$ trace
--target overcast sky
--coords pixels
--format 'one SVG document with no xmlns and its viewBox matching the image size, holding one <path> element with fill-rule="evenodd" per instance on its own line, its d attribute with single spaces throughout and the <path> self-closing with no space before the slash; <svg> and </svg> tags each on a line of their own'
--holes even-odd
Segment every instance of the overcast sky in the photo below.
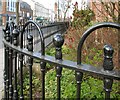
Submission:
<svg viewBox="0 0 120 100">
<path fill-rule="evenodd" d="M 38 2 L 44 6 L 44 7 L 54 10 L 54 3 L 59 1 L 57 0 L 22 0 L 24 1 L 31 5 L 31 3 L 34 4 L 33 1 Z M 72 2 L 74 5 L 76 1 L 78 2 L 78 4 L 79 8 L 81 8 L 81 4 L 82 0 L 78 0 L 72 0 Z M 69 15 L 72 15 L 73 10 L 71 6 L 71 9 L 69 11 Z"/>
<path fill-rule="evenodd" d="M 58 1 L 59 0 L 22 0 L 24 1 L 28 3 L 28 4 L 32 3 L 32 1 L 38 2 L 43 5 L 47 8 L 54 9 L 54 3 Z M 73 5 L 76 1 L 77 1 L 80 7 L 80 5 L 82 0 L 72 0 Z"/>
</svg>

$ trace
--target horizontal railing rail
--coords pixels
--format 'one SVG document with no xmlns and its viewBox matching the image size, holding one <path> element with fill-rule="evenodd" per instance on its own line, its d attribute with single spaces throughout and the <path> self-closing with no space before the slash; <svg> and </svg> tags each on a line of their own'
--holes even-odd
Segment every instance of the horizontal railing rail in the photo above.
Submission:
<svg viewBox="0 0 120 100">
<path fill-rule="evenodd" d="M 7 46 L 13 49 L 14 50 L 15 50 L 20 53 L 23 53 L 25 55 L 29 56 L 29 57 L 38 59 L 42 61 L 43 61 L 57 65 L 67 68 L 80 71 L 83 72 L 89 73 L 93 75 L 93 74 L 97 75 L 101 77 L 104 77 L 113 78 L 117 80 L 120 80 L 120 71 L 118 70 L 113 70 L 109 72 L 106 72 L 102 66 L 101 67 L 97 67 L 86 64 L 77 64 L 77 62 L 69 61 L 70 60 L 65 60 L 57 61 L 55 58 L 55 57 L 47 55 L 42 55 L 41 53 L 37 52 L 30 52 L 26 49 L 22 49 L 19 47 L 15 47 L 17 46 L 12 45 L 9 43 L 3 40 L 3 43 Z"/>
<path fill-rule="evenodd" d="M 10 99 L 10 100 L 14 99 L 16 100 L 20 97 L 20 100 L 26 99 L 24 98 L 23 87 L 23 67 L 24 57 L 27 56 L 27 60 L 29 71 L 29 87 L 30 85 L 29 94 L 29 99 L 32 100 L 32 76 L 33 74 L 32 69 L 33 63 L 33 59 L 37 59 L 40 60 L 41 75 L 42 93 L 42 99 L 45 100 L 45 84 L 46 64 L 49 63 L 54 64 L 56 68 L 57 85 L 56 88 L 57 96 L 56 98 L 60 99 L 61 97 L 61 85 L 62 69 L 65 68 L 75 71 L 76 84 L 76 99 L 80 99 L 81 97 L 81 86 L 83 77 L 85 73 L 89 74 L 91 76 L 96 75 L 94 76 L 102 77 L 101 80 L 102 78 L 104 84 L 103 88 L 105 91 L 105 98 L 106 100 L 110 100 L 110 94 L 112 90 L 113 79 L 114 80 L 120 80 L 120 70 L 115 70 L 113 64 L 113 55 L 114 49 L 109 45 L 105 45 L 104 48 L 104 57 L 103 66 L 99 67 L 91 66 L 93 65 L 83 64 L 81 61 L 81 57 L 82 47 L 86 39 L 91 33 L 97 29 L 104 27 L 110 27 L 118 29 L 120 29 L 120 24 L 104 22 L 93 26 L 86 31 L 85 32 L 81 38 L 79 43 L 78 46 L 77 58 L 77 62 L 75 62 L 68 60 L 64 60 L 62 56 L 62 48 L 64 41 L 64 39 L 62 33 L 57 32 L 62 29 L 60 28 L 56 28 L 59 30 L 55 30 L 55 35 L 53 31 L 52 35 L 54 35 L 53 40 L 53 43 L 55 47 L 56 53 L 55 52 L 55 57 L 51 56 L 45 54 L 45 39 L 49 37 L 50 33 L 49 35 L 45 36 L 43 31 L 42 28 L 50 28 L 53 26 L 45 26 L 41 27 L 36 23 L 32 21 L 28 21 L 21 29 L 22 30 L 18 30 L 16 26 L 10 32 L 10 26 L 6 24 L 6 28 L 4 30 L 4 38 L 3 40 L 5 52 L 5 56 L 4 77 L 4 97 L 6 100 Z M 38 35 L 40 40 L 39 40 L 41 44 L 36 46 L 41 46 L 41 51 L 39 52 L 34 51 L 34 42 L 35 36 L 29 30 L 30 27 L 36 27 L 37 30 L 39 34 Z M 20 69 L 20 94 L 18 95 L 17 74 L 17 70 L 18 66 Z M 62 24 L 62 27 L 66 27 L 64 31 L 65 32 L 68 27 L 68 23 L 59 23 Z M 26 35 L 26 41 L 23 40 Z M 25 43 L 26 47 L 24 47 L 24 42 L 27 42 Z M 27 26 L 29 27 L 27 31 Z M 12 32 L 11 34 L 9 33 Z M 14 68 L 14 73 L 13 71 Z"/>
<path fill-rule="evenodd" d="M 41 26 L 39 24 L 32 21 L 30 21 L 26 22 L 23 26 L 22 24 L 22 28 L 20 24 L 18 28 L 18 29 L 22 31 L 22 33 L 29 33 L 27 32 L 31 33 L 31 36 L 32 34 L 34 38 L 33 42 L 35 46 L 36 44 L 37 49 L 36 47 L 37 51 L 42 49 L 40 48 L 41 46 L 38 47 L 37 45 L 40 45 L 41 40 L 39 36 L 40 33 L 39 33 L 41 30 L 41 34 L 44 36 L 42 36 L 45 40 L 45 47 L 50 46 L 48 45 L 52 44 L 52 39 L 54 34 L 59 33 L 64 34 L 65 33 L 67 28 L 68 28 L 69 24 L 68 22 L 63 22 L 65 23 L 60 22 L 52 23 L 51 25 Z M 22 40 L 25 41 L 26 41 L 27 38 L 26 38 L 25 34 L 23 35 L 25 40 Z M 26 47 L 26 46 L 25 42 L 24 43 L 24 47 Z M 24 29 L 24 30 L 21 29 L 25 28 Z"/>
</svg>

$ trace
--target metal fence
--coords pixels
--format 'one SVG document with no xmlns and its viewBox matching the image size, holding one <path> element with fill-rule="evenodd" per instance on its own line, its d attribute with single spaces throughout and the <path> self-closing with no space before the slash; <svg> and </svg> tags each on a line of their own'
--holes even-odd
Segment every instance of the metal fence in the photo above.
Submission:
<svg viewBox="0 0 120 100">
<path fill-rule="evenodd" d="M 64 33 L 68 27 L 68 23 L 66 22 L 57 23 L 57 26 L 53 27 L 55 25 L 43 26 L 41 27 L 36 23 L 32 21 L 28 21 L 22 28 L 15 26 L 14 27 L 12 31 L 10 31 L 10 27 L 7 23 L 5 30 L 4 28 L 4 38 L 3 40 L 5 52 L 5 56 L 4 77 L 4 98 L 12 100 L 13 99 L 17 100 L 18 99 L 22 100 L 26 98 L 24 98 L 23 89 L 23 70 L 24 56 L 28 56 L 28 63 L 27 61 L 29 68 L 29 81 L 30 85 L 29 94 L 29 99 L 32 100 L 32 71 L 33 59 L 35 58 L 40 60 L 41 75 L 42 81 L 42 97 L 41 99 L 45 100 L 45 73 L 46 65 L 47 63 L 51 63 L 55 65 L 56 66 L 57 86 L 57 98 L 60 99 L 61 97 L 61 86 L 62 68 L 67 68 L 70 70 L 74 70 L 76 79 L 77 89 L 76 99 L 80 99 L 81 97 L 81 86 L 82 80 L 84 73 L 86 73 L 90 75 L 97 75 L 98 77 L 102 77 L 104 85 L 105 95 L 105 99 L 108 100 L 110 99 L 110 95 L 112 88 L 113 80 L 120 80 L 120 71 L 118 70 L 114 70 L 112 58 L 113 58 L 113 50 L 112 46 L 108 45 L 104 45 L 104 58 L 103 67 L 95 67 L 90 65 L 84 64 L 83 65 L 81 59 L 82 51 L 82 47 L 86 39 L 91 33 L 97 29 L 104 27 L 110 27 L 118 29 L 120 29 L 120 24 L 105 22 L 107 23 L 101 23 L 93 26 L 86 31 L 85 32 L 81 38 L 81 39 L 78 45 L 77 54 L 77 62 L 75 62 L 67 60 L 63 60 L 62 57 L 62 46 L 64 42 L 64 39 L 62 33 Z M 53 37 L 53 43 L 55 47 L 56 51 L 55 57 L 51 56 L 45 54 L 46 40 L 46 38 L 50 37 L 51 35 L 53 36 L 54 35 L 55 36 L 50 38 L 52 39 Z M 18 66 L 20 69 L 20 95 L 18 95 L 17 84 L 17 70 Z M 40 46 L 39 44 L 36 45 L 41 47 L 40 52 L 34 50 L 34 43 L 35 41 L 40 42 Z M 38 35 L 35 34 L 37 33 L 33 31 L 37 29 L 38 33 Z M 47 34 L 50 32 L 52 34 Z M 14 75 L 13 72 L 13 68 L 14 70 Z"/>
</svg>

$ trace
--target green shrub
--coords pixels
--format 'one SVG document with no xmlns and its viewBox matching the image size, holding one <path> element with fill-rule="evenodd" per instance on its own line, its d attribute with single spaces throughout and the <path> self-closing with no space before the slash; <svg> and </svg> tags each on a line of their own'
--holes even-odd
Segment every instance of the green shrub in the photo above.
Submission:
<svg viewBox="0 0 120 100">
<path fill-rule="evenodd" d="M 81 98 L 84 100 L 89 99 L 89 100 L 91 99 L 95 100 L 101 98 L 99 99 L 104 99 L 103 81 L 104 80 L 98 79 L 97 75 L 96 77 L 95 77 L 85 74 L 84 75 L 83 80 L 81 88 Z M 61 98 L 76 98 L 77 87 L 76 84 L 75 75 L 75 71 L 69 69 L 63 68 L 62 72 L 61 83 Z M 46 98 L 57 98 L 57 83 L 56 72 L 54 68 L 54 67 L 49 64 L 47 64 L 47 67 L 52 67 L 52 69 L 48 71 L 47 72 L 45 78 L 45 94 Z M 33 72 L 32 78 L 33 80 L 33 98 L 40 98 L 41 96 L 41 82 L 40 78 L 42 77 L 37 77 L 37 75 Z M 99 56 L 101 56 L 102 52 L 103 51 L 99 50 L 98 51 L 95 48 L 91 49 L 90 56 L 92 55 L 92 59 L 90 60 L 87 59 L 91 57 L 86 58 L 86 62 L 89 64 L 93 64 L 93 62 L 91 61 L 95 60 L 97 62 L 101 61 L 101 59 L 99 59 Z M 24 84 L 23 82 L 24 94 L 27 99 L 29 92 L 29 71 L 27 70 L 24 74 Z M 113 98 L 117 100 L 120 99 L 120 90 L 118 89 L 119 85 L 118 81 L 114 81 L 112 93 L 111 91 L 111 98 Z M 73 52 L 65 46 L 64 45 L 62 50 L 64 55 L 68 55 L 70 55 L 68 54 Z M 54 56 L 55 54 L 55 50 L 56 49 L 52 48 L 47 51 L 47 54 L 52 55 Z M 18 86 L 19 93 L 20 95 L 20 86 Z M 95 56 L 93 56 L 93 53 L 96 52 L 97 51 L 97 52 Z M 67 59 L 68 56 L 66 56 Z M 72 55 L 71 56 L 75 56 L 73 55 Z M 71 58 L 73 57 L 69 57 Z"/>
<path fill-rule="evenodd" d="M 74 18 L 72 22 L 72 26 L 75 27 L 83 27 L 87 25 L 91 25 L 88 23 L 91 23 L 91 21 L 93 18 L 95 16 L 93 11 L 89 9 L 85 10 L 74 9 L 73 14 Z"/>
<path fill-rule="evenodd" d="M 40 78 L 37 77 L 36 73 L 33 72 L 32 77 L 32 88 L 33 96 L 32 94 L 33 98 L 39 97 L 40 99 L 41 93 L 41 82 Z M 25 98 L 29 98 L 29 87 L 30 89 L 29 82 L 29 71 L 27 67 L 26 67 L 25 71 L 26 70 L 24 73 L 23 78 L 24 79 L 23 84 L 23 90 L 24 96 Z M 20 96 L 20 88 L 21 88 L 19 83 L 18 86 L 18 93 Z"/>
<path fill-rule="evenodd" d="M 90 99 L 88 100 L 93 99 L 95 100 L 100 98 L 103 99 L 104 99 L 103 81 L 103 80 L 87 75 L 84 75 L 81 89 L 81 97 L 83 100 Z M 77 93 L 76 82 L 74 72 L 75 71 L 63 68 L 61 80 L 61 98 L 76 98 L 76 91 Z M 45 82 L 46 80 L 45 86 L 46 94 L 45 92 L 46 98 L 57 98 L 57 81 L 55 69 L 54 71 L 53 69 L 51 70 L 50 71 L 46 73 L 46 75 Z M 111 98 L 117 99 L 116 100 L 120 98 L 120 94 L 118 92 L 119 90 L 117 89 L 118 85 L 118 83 L 116 80 L 113 85 L 113 90 L 111 94 Z"/>
</svg>

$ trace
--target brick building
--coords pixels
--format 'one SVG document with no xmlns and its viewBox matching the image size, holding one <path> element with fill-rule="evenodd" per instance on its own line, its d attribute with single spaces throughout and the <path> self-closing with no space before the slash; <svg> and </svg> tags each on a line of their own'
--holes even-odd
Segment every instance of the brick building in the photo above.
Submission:
<svg viewBox="0 0 120 100">
<path fill-rule="evenodd" d="M 0 25 L 5 25 L 6 21 L 9 21 L 11 17 L 16 23 L 16 0 L 0 0 L 0 9 L 1 7 L 0 12 Z M 33 12 L 30 6 L 29 7 L 29 3 L 28 5 L 27 3 L 20 0 L 19 7 L 20 12 L 19 10 L 20 14 L 19 14 L 22 18 L 22 16 L 25 17 L 32 17 L 33 16 Z"/>
<path fill-rule="evenodd" d="M 30 5 L 26 2 L 22 1 L 21 3 L 20 1 L 20 17 L 23 17 L 29 19 L 29 18 L 33 18 L 33 10 L 32 10 Z"/>
<path fill-rule="evenodd" d="M 7 22 L 5 21 L 8 21 L 10 18 L 11 17 L 15 18 L 16 17 L 15 12 L 16 11 L 15 2 L 17 0 L 11 0 L 11 2 L 8 1 L 10 0 L 1 0 L 0 3 L 0 9 L 1 7 L 0 12 L 0 16 L 1 20 L 0 18 L 0 24 L 3 25 Z"/>
<path fill-rule="evenodd" d="M 104 5 L 101 3 L 101 1 L 98 0 L 90 0 L 90 1 L 88 1 L 88 5 L 94 12 L 95 13 L 95 20 L 99 22 L 101 21 L 109 19 L 109 21 L 112 21 L 113 19 L 112 16 L 110 16 L 109 12 L 105 11 L 105 6 L 104 5 L 108 5 L 108 3 L 112 2 L 110 0 L 104 0 Z M 117 11 L 118 10 L 118 6 L 117 6 L 118 0 L 114 0 L 114 3 L 115 3 L 115 9 L 113 10 L 113 13 L 115 16 L 118 16 L 118 11 Z M 115 10 L 116 9 L 116 10 Z"/>
</svg>

